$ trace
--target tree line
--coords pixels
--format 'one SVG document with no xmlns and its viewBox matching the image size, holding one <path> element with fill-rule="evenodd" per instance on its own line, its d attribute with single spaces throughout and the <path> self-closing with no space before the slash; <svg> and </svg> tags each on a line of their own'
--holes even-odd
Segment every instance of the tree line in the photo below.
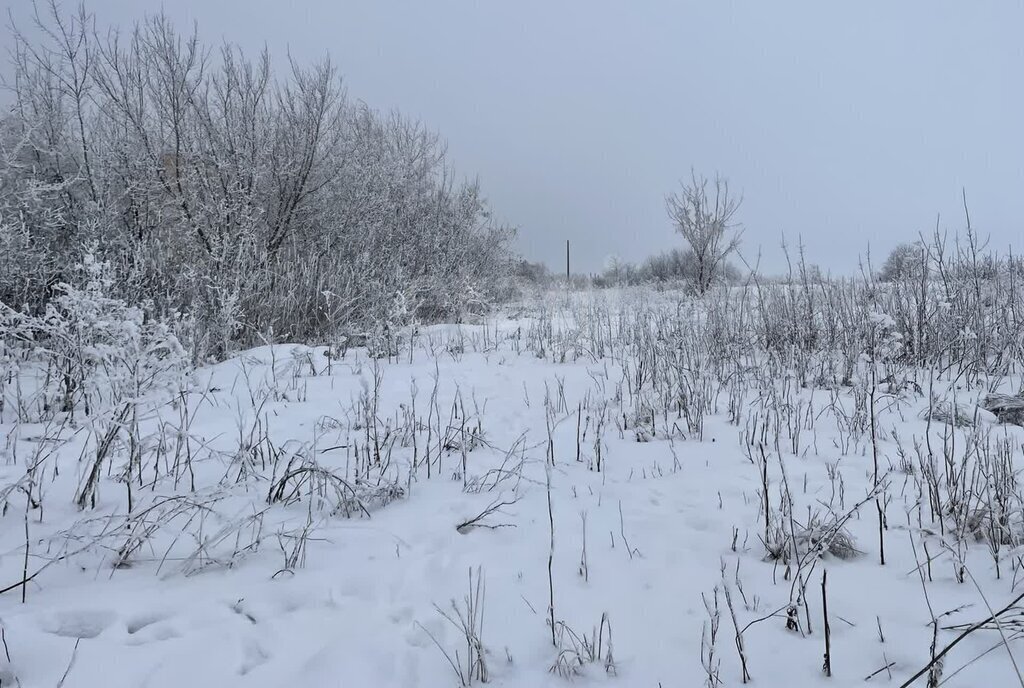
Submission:
<svg viewBox="0 0 1024 688">
<path fill-rule="evenodd" d="M 360 329 L 403 324 L 414 318 L 455 318 L 487 304 L 503 287 L 511 264 L 510 241 L 515 231 L 494 221 L 477 181 L 460 181 L 447 158 L 439 135 L 397 113 L 382 114 L 348 97 L 336 67 L 328 58 L 307 66 L 289 59 L 284 73 L 276 73 L 267 50 L 252 55 L 232 44 L 212 46 L 200 40 L 197 28 L 182 33 L 163 15 L 149 16 L 129 30 L 101 30 L 86 9 L 67 14 L 54 1 L 37 6 L 32 27 L 13 27 L 9 89 L 13 103 L 0 121 L 0 300 L 15 309 L 39 312 L 63 285 L 77 282 L 85 257 L 108 266 L 111 296 L 142 304 L 151 317 L 175 319 L 198 351 L 216 355 L 233 343 L 261 339 L 311 339 L 345 328 Z"/>
</svg>

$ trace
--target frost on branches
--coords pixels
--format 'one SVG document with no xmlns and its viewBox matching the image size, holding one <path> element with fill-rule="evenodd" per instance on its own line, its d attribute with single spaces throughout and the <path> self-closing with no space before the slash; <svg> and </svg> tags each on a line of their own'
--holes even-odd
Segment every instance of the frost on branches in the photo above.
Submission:
<svg viewBox="0 0 1024 688">
<path fill-rule="evenodd" d="M 168 324 L 146 317 L 144 307 L 129 305 L 124 300 L 107 296 L 115 280 L 110 264 L 96 259 L 87 253 L 78 269 L 83 287 L 61 282 L 54 287 L 54 295 L 40 315 L 17 311 L 0 303 L 0 362 L 4 367 L 4 380 L 17 380 L 16 394 L 2 397 L 14 408 L 0 410 L 26 421 L 41 422 L 52 418 L 57 413 L 74 414 L 79 411 L 88 416 L 94 411 L 112 408 L 123 402 L 137 400 L 153 387 L 171 385 L 186 368 L 188 357 Z"/>
</svg>

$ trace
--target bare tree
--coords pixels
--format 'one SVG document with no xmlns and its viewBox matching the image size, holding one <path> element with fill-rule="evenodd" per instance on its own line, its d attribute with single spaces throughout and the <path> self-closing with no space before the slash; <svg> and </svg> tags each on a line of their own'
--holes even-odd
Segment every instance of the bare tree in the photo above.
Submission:
<svg viewBox="0 0 1024 688">
<path fill-rule="evenodd" d="M 690 182 L 681 182 L 679 190 L 668 195 L 666 199 L 667 211 L 677 230 L 688 243 L 693 254 L 694 266 L 693 282 L 698 293 L 703 294 L 723 275 L 728 256 L 738 248 L 742 232 L 741 226 L 733 221 L 742 200 L 731 196 L 728 180 L 716 175 L 713 182 L 691 171 Z"/>
</svg>

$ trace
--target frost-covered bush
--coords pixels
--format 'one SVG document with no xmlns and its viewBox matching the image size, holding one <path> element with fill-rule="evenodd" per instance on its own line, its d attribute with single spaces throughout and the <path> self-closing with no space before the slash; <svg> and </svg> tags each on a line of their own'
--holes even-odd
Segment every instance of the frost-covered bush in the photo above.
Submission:
<svg viewBox="0 0 1024 688">
<path fill-rule="evenodd" d="M 784 279 L 768 280 L 756 275 L 741 289 L 725 290 L 711 296 L 712 301 L 728 300 L 730 312 L 753 313 L 752 330 L 745 327 L 744 336 L 754 337 L 750 345 L 800 373 L 801 378 L 824 384 L 852 384 L 863 355 L 885 363 L 887 377 L 901 369 L 930 368 L 952 371 L 970 385 L 988 375 L 1004 376 L 1013 364 L 1019 346 L 1022 306 L 1022 263 L 1013 257 L 983 252 L 975 234 L 968 232 L 964 238 L 950 240 L 938 235 L 929 243 L 918 244 L 925 267 L 916 272 L 892 271 L 892 281 L 878 282 L 869 268 L 858 278 L 820 279 L 802 257 Z"/>
<path fill-rule="evenodd" d="M 186 368 L 187 355 L 168 324 L 147 317 L 143 308 L 109 296 L 114 280 L 111 265 L 88 254 L 79 269 L 82 274 L 82 288 L 63 283 L 54 286 L 55 296 L 49 300 L 41 314 L 35 315 L 0 304 L 0 359 L 11 379 L 18 378 L 18 386 L 5 390 L 5 401 L 19 410 L 23 419 L 43 420 L 59 413 L 73 413 L 80 408 L 87 415 L 95 409 L 106 409 L 125 400 L 136 398 L 154 386 L 170 383 Z"/>
<path fill-rule="evenodd" d="M 292 64 L 287 74 L 273 74 L 269 55 L 248 56 L 232 45 L 211 53 L 194 33 L 181 35 L 164 15 L 146 18 L 129 37 L 93 30 L 94 18 L 84 11 L 65 17 L 56 6 L 38 15 L 36 31 L 14 31 L 12 91 L 15 105 L 0 121 L 0 301 L 19 311 L 41 314 L 60 283 L 77 284 L 67 269 L 95 249 L 117 268 L 107 294 L 132 304 L 150 302 L 150 310 L 188 328 L 181 332 L 199 358 L 223 356 L 231 347 L 268 340 L 331 340 L 342 330 L 370 331 L 387 317 L 396 292 L 409 297 L 409 309 L 418 319 L 453 319 L 487 306 L 502 293 L 510 266 L 508 247 L 512 232 L 493 220 L 476 182 L 457 182 L 438 135 L 397 114 L 383 115 L 349 100 L 332 63 Z"/>
</svg>

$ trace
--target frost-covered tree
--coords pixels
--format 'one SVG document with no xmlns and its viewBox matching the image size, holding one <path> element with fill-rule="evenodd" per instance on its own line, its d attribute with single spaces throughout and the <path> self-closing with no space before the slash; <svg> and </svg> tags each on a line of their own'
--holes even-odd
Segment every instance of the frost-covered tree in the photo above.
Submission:
<svg viewBox="0 0 1024 688">
<path fill-rule="evenodd" d="M 890 253 L 886 259 L 878 275 L 880 280 L 884 282 L 891 282 L 899 280 L 916 280 L 928 272 L 928 253 L 922 242 L 916 241 L 898 245 Z"/>
<path fill-rule="evenodd" d="M 31 32 L 15 29 L 12 62 L 14 106 L 0 123 L 0 266 L 17 266 L 0 276 L 0 301 L 41 313 L 56 284 L 68 281 L 67 267 L 81 263 L 87 250 L 118 268 L 111 296 L 150 303 L 154 315 L 183 315 L 175 321 L 190 324 L 187 337 L 197 351 L 218 355 L 233 342 L 263 336 L 299 339 L 326 338 L 341 330 L 368 330 L 392 313 L 397 299 L 405 320 L 461 316 L 482 306 L 497 294 L 510 267 L 509 230 L 493 221 L 477 182 L 457 180 L 438 135 L 396 113 L 384 115 L 349 100 L 335 66 L 327 59 L 308 66 L 291 61 L 284 73 L 274 74 L 268 53 L 249 55 L 232 44 L 213 49 L 200 40 L 197 28 L 183 34 L 163 15 L 147 17 L 129 31 L 99 30 L 86 10 L 64 15 L 54 1 L 38 6 Z"/>
<path fill-rule="evenodd" d="M 680 188 L 666 197 L 667 212 L 676 229 L 683 237 L 692 252 L 694 277 L 693 286 L 699 294 L 703 294 L 722 276 L 727 259 L 739 246 L 742 230 L 734 219 L 742 201 L 731 195 L 728 180 L 718 176 L 712 181 L 691 171 L 690 181 L 680 183 Z"/>
</svg>

